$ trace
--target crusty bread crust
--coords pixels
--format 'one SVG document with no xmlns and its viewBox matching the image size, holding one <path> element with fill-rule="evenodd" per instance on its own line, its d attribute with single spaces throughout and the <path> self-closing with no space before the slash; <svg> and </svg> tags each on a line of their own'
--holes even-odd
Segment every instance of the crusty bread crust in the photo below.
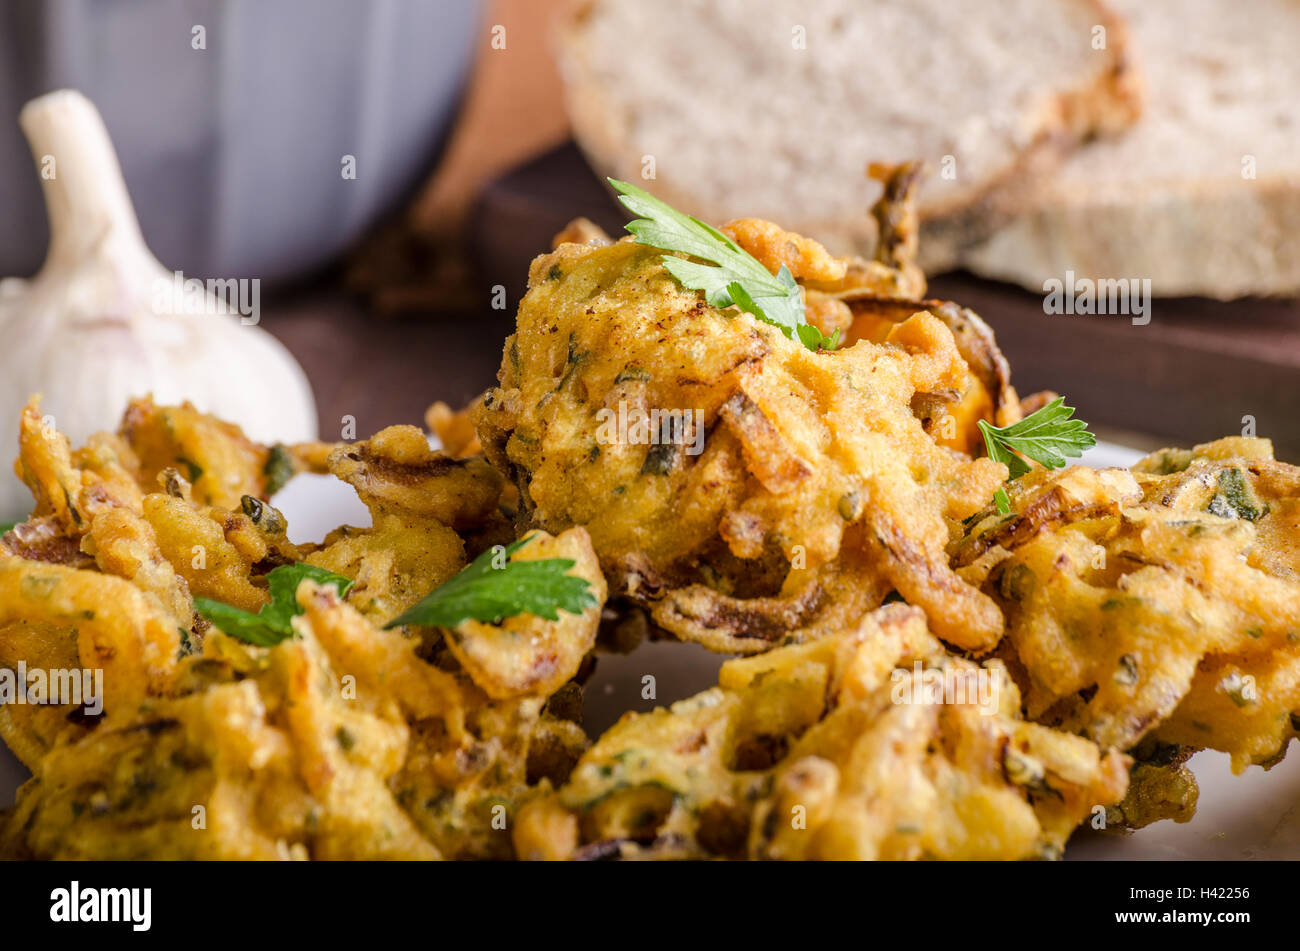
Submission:
<svg viewBox="0 0 1300 951">
<path fill-rule="evenodd" d="M 1106 27 L 1107 49 L 1098 52 L 1099 65 L 1073 88 L 1054 96 L 1044 96 L 1028 123 L 1035 131 L 1025 147 L 997 170 L 942 199 L 927 200 L 923 189 L 917 205 L 922 227 L 920 262 L 931 273 L 953 265 L 962 249 L 975 245 L 1022 211 L 1028 198 L 1025 182 L 1049 173 L 1080 143 L 1091 136 L 1114 134 L 1134 122 L 1141 113 L 1142 87 L 1130 54 L 1128 32 L 1122 20 L 1100 0 L 1071 0 L 1089 6 L 1097 24 Z M 643 159 L 629 130 L 622 127 L 623 115 L 598 83 L 591 81 L 584 50 L 584 25 L 602 0 L 589 0 L 559 32 L 557 43 L 569 114 L 577 141 L 595 171 L 602 176 L 636 178 Z M 876 242 L 875 224 L 864 208 L 849 206 L 841 217 L 812 219 L 792 213 L 782 224 L 812 235 L 837 252 L 872 255 Z M 723 221 L 746 210 L 714 207 L 706 198 L 665 180 L 655 181 L 656 196 L 708 220 Z M 718 166 L 725 175 L 725 160 Z"/>
<path fill-rule="evenodd" d="M 1080 202 L 1045 205 L 1024 213 L 981 245 L 964 253 L 961 263 L 988 277 L 1017 283 L 1039 293 L 1046 275 L 1061 278 L 1070 270 L 1080 279 L 1126 278 L 1151 280 L 1151 293 L 1159 297 L 1202 296 L 1225 300 L 1248 296 L 1300 296 L 1300 177 L 1281 175 L 1254 181 L 1199 181 L 1152 189 L 1170 197 L 1165 201 Z"/>
<path fill-rule="evenodd" d="M 1032 198 L 1032 189 L 1027 186 L 1050 175 L 1082 143 L 1094 135 L 1105 136 L 1119 134 L 1140 117 L 1144 98 L 1140 72 L 1134 66 L 1129 32 L 1122 20 L 1098 2 L 1098 19 L 1106 26 L 1111 59 L 1090 84 L 1056 99 L 1057 114 L 1045 123 L 1035 143 L 986 188 L 982 195 L 964 207 L 922 212 L 922 227 L 918 263 L 928 275 L 957 267 L 963 250 L 974 247 L 1026 210 Z"/>
<path fill-rule="evenodd" d="M 1291 55 L 1300 25 L 1300 6 L 1291 0 L 1238 10 L 1225 0 L 1212 0 L 1185 7 L 1180 0 L 1123 0 L 1151 85 L 1148 116 L 1124 138 L 1079 151 L 1056 177 L 1034 180 L 1026 189 L 1020 212 L 993 235 L 948 260 L 986 276 L 1016 282 L 1041 294 L 1045 279 L 1127 279 L 1149 280 L 1155 296 L 1203 296 L 1227 300 L 1243 296 L 1300 295 L 1300 166 L 1296 162 L 1295 62 L 1278 63 L 1277 55 Z M 1245 178 L 1236 163 L 1258 152 L 1258 178 Z"/>
</svg>

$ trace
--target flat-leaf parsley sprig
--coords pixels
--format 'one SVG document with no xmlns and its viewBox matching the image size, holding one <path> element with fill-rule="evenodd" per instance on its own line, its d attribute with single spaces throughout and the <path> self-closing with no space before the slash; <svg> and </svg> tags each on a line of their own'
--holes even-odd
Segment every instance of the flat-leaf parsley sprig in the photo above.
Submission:
<svg viewBox="0 0 1300 951">
<path fill-rule="evenodd" d="M 983 420 L 978 421 L 990 459 L 1006 464 L 1009 471 L 1008 481 L 1012 481 L 1029 472 L 1030 467 L 1021 456 L 1027 457 L 1051 470 L 1067 466 L 1067 457 L 1078 457 L 1088 448 L 1096 444 L 1096 436 L 1087 430 L 1087 422 L 1073 418 L 1075 409 L 1065 405 L 1063 396 L 1058 398 L 1018 422 L 1002 427 L 996 427 Z M 1004 488 L 999 488 L 994 496 L 999 512 L 1003 514 L 1010 512 L 1010 504 Z"/>
<path fill-rule="evenodd" d="M 558 619 L 558 610 L 579 614 L 598 603 L 586 579 L 568 573 L 577 562 L 566 558 L 514 560 L 513 556 L 536 536 L 529 535 L 505 547 L 498 546 L 483 552 L 463 570 L 387 624 L 386 628 L 407 625 L 454 627 L 467 619 L 496 624 L 513 615 L 528 613 L 553 621 Z"/>
<path fill-rule="evenodd" d="M 835 349 L 839 344 L 840 330 L 827 337 L 805 320 L 803 293 L 785 264 L 774 277 L 764 265 L 723 233 L 696 218 L 680 212 L 636 186 L 609 177 L 608 181 L 620 195 L 619 201 L 634 214 L 641 216 L 625 225 L 639 244 L 665 251 L 689 255 L 694 261 L 666 254 L 661 261 L 670 274 L 687 289 L 703 291 L 708 304 L 722 309 L 733 305 L 778 328 L 789 338 L 795 336 L 811 351 Z"/>
<path fill-rule="evenodd" d="M 586 579 L 568 574 L 577 562 L 566 558 L 515 560 L 511 557 L 536 537 L 529 535 L 506 546 L 497 546 L 482 553 L 467 567 L 384 627 L 407 625 L 453 627 L 469 619 L 494 623 L 527 612 L 554 621 L 560 609 L 577 615 L 598 603 Z M 197 612 L 228 635 L 259 646 L 273 646 L 293 636 L 291 620 L 303 612 L 296 600 L 296 590 L 303 579 L 334 586 L 342 598 L 354 584 L 353 580 L 307 563 L 279 566 L 267 574 L 270 602 L 254 613 L 217 601 L 200 597 L 193 599 Z"/>
<path fill-rule="evenodd" d="M 303 612 L 296 600 L 296 591 L 301 581 L 309 579 L 321 585 L 330 584 L 336 588 L 340 597 L 344 597 L 353 584 L 352 580 L 322 568 L 304 563 L 278 566 L 266 575 L 270 601 L 254 613 L 217 601 L 201 597 L 194 597 L 194 608 L 200 615 L 230 636 L 260 646 L 273 646 L 290 638 L 293 634 L 291 620 Z"/>
</svg>

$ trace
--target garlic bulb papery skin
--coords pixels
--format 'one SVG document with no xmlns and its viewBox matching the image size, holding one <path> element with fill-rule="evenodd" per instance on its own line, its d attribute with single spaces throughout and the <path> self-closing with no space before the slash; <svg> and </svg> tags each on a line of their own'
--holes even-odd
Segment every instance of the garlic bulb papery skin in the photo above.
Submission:
<svg viewBox="0 0 1300 951">
<path fill-rule="evenodd" d="M 31 280 L 9 278 L 0 283 L 0 522 L 23 518 L 31 509 L 31 496 L 12 472 L 20 411 L 32 393 L 43 393 L 42 411 L 77 446 L 95 431 L 115 429 L 130 398 L 151 394 L 162 405 L 188 400 L 201 410 L 240 425 L 251 438 L 267 443 L 315 440 L 317 409 L 303 370 L 277 340 L 208 293 L 176 296 L 159 291 L 177 280 L 146 247 L 106 128 L 95 106 L 78 91 L 62 90 L 31 101 L 23 109 L 19 121 L 31 147 L 47 205 L 51 238 L 45 264 Z"/>
</svg>

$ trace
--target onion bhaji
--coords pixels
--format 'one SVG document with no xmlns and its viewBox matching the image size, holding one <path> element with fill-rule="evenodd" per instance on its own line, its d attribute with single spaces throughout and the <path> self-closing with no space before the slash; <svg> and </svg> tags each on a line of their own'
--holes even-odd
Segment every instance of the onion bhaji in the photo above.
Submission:
<svg viewBox="0 0 1300 951">
<path fill-rule="evenodd" d="M 921 609 L 894 603 L 863 617 L 857 626 L 824 638 L 723 664 L 718 687 L 649 714 L 627 714 L 584 754 L 565 785 L 525 806 L 513 831 L 521 858 L 609 858 L 946 859 L 1036 858 L 1058 856 L 1073 827 L 1123 798 L 1128 759 L 1115 751 L 1103 753 L 1091 741 L 1021 720 L 1018 691 L 998 660 L 981 667 L 950 654 L 928 631 Z"/>
<path fill-rule="evenodd" d="M 973 517 L 951 548 L 959 573 L 995 598 L 1007 617 L 1007 636 L 999 652 L 1023 678 L 1027 716 L 1085 734 L 1107 748 L 1130 749 L 1148 736 L 1178 747 L 1215 749 L 1230 754 L 1234 770 L 1278 760 L 1296 731 L 1295 711 L 1300 710 L 1300 468 L 1275 461 L 1268 440 L 1234 437 L 1198 446 L 1189 451 L 1167 450 L 1148 456 L 1130 471 L 1074 468 L 1052 473 L 1037 470 L 1012 485 L 1010 515 L 989 511 Z"/>
<path fill-rule="evenodd" d="M 0 538 L 0 665 L 103 670 L 103 714 L 68 705 L 0 705 L 0 735 L 34 773 L 0 827 L 0 855 L 43 858 L 211 858 L 510 857 L 500 820 L 562 780 L 588 742 L 579 725 L 550 711 L 548 699 L 575 676 L 595 641 L 606 586 L 584 529 L 539 536 L 518 558 L 568 557 L 599 602 L 579 615 L 513 617 L 497 624 L 469 621 L 450 629 L 384 628 L 385 623 L 466 565 L 470 538 L 504 521 L 495 508 L 503 481 L 480 460 L 457 460 L 430 450 L 426 436 L 413 427 L 390 427 L 368 441 L 334 447 L 281 447 L 290 471 L 323 467 L 354 486 L 374 517 L 372 528 L 339 528 L 320 545 L 289 542 L 284 517 L 268 501 L 276 449 L 253 444 L 236 429 L 186 407 L 157 407 L 145 400 L 130 406 L 118 434 L 100 434 L 76 452 L 41 417 L 35 401 L 24 411 L 19 472 L 37 497 L 32 517 Z M 266 573 L 297 560 L 327 568 L 355 580 L 344 599 L 330 586 L 300 583 L 294 637 L 268 648 L 233 639 L 195 613 L 192 597 L 202 595 L 254 612 L 268 601 Z"/>
<path fill-rule="evenodd" d="M 552 531 L 585 525 L 614 592 L 648 607 L 660 627 L 719 651 L 751 653 L 833 632 L 877 605 L 893 590 L 925 609 L 938 636 L 964 650 L 988 650 L 1002 634 L 1002 617 L 992 600 L 949 569 L 947 519 L 963 519 L 981 509 L 1007 474 L 1003 464 L 968 454 L 976 419 L 1018 419 L 1019 406 L 986 327 L 974 315 L 934 302 L 903 303 L 877 322 L 854 320 L 852 306 L 865 308 L 870 281 L 853 282 L 852 262 L 831 257 L 819 244 L 749 218 L 727 226 L 734 240 L 774 271 L 784 265 L 823 301 L 838 304 L 863 335 L 838 351 L 813 353 L 747 313 L 711 306 L 678 284 L 661 263 L 662 253 L 625 240 L 612 243 L 565 243 L 534 261 L 514 334 L 507 340 L 499 387 L 487 392 L 472 409 L 485 455 L 518 486 L 520 523 Z"/>
</svg>

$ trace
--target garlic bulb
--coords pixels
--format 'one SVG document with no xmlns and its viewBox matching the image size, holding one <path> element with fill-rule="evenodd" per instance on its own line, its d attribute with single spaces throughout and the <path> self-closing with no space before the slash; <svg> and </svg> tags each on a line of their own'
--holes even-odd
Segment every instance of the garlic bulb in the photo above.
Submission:
<svg viewBox="0 0 1300 951">
<path fill-rule="evenodd" d="M 160 404 L 190 400 L 200 409 L 239 424 L 253 438 L 263 442 L 311 440 L 316 436 L 316 411 L 310 387 L 300 367 L 280 343 L 256 326 L 258 282 L 231 282 L 233 287 L 188 281 L 162 267 L 145 244 L 107 130 L 93 103 L 76 91 L 63 90 L 37 98 L 25 106 L 19 119 L 34 155 L 47 206 L 51 237 L 45 264 L 31 280 L 0 280 L 0 445 L 5 471 L 16 450 L 19 411 L 33 392 L 44 393 L 43 409 L 76 446 L 95 431 L 115 428 L 129 398 L 151 393 Z M 14 475 L 0 471 L 0 522 L 24 516 L 30 508 L 30 496 Z M 210 290 L 221 287 L 224 301 Z"/>
</svg>

